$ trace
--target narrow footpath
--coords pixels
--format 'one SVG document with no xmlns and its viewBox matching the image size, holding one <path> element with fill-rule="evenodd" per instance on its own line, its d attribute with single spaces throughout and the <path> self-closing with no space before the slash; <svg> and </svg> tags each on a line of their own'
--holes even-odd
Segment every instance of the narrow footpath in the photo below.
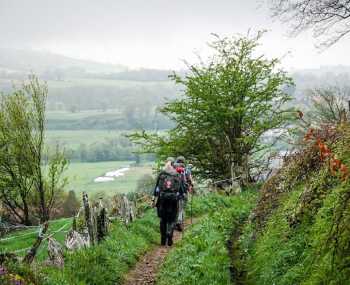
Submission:
<svg viewBox="0 0 350 285">
<path fill-rule="evenodd" d="M 166 256 L 169 252 L 174 246 L 171 247 L 167 246 L 162 246 L 158 245 L 153 249 L 141 258 L 132 270 L 128 274 L 124 283 L 124 285 L 148 285 L 155 284 L 157 272 L 164 261 Z M 174 232 L 173 240 L 175 245 L 179 240 L 181 240 L 183 236 L 183 232 L 175 231 Z M 186 220 L 185 225 L 185 230 L 191 225 L 190 220 Z M 192 222 L 193 224 L 196 222 L 194 218 Z"/>
<path fill-rule="evenodd" d="M 246 272 L 243 267 L 243 256 L 240 250 L 239 245 L 239 241 L 242 231 L 247 220 L 247 217 L 239 221 L 235 226 L 231 234 L 231 238 L 227 242 L 227 247 L 231 261 L 230 270 L 230 275 L 232 284 L 238 285 L 242 285 L 246 284 Z"/>
</svg>

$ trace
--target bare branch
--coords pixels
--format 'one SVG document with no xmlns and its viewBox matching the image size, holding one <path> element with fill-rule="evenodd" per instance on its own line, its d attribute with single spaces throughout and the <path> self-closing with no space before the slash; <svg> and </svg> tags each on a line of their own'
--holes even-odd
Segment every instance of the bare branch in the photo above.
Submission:
<svg viewBox="0 0 350 285">
<path fill-rule="evenodd" d="M 315 38 L 320 41 L 316 46 L 322 49 L 328 48 L 333 45 L 346 36 L 350 31 L 350 1 L 346 0 L 273 0 L 271 6 L 273 16 L 278 18 L 281 20 L 290 24 L 290 33 L 292 36 L 296 35 L 305 30 L 312 30 Z"/>
</svg>

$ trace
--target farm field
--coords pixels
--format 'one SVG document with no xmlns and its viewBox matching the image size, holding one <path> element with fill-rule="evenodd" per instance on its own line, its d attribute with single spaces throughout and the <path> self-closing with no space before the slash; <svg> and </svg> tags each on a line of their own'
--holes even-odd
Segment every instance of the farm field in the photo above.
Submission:
<svg viewBox="0 0 350 285">
<path fill-rule="evenodd" d="M 70 182 L 67 190 L 73 190 L 79 193 L 85 191 L 91 195 L 98 193 L 103 192 L 107 195 L 112 195 L 118 193 L 125 193 L 133 191 L 136 189 L 138 179 L 147 174 L 152 174 L 152 168 L 151 164 L 145 164 L 138 166 L 133 165 L 134 161 L 116 161 L 114 162 L 79 163 L 71 163 L 67 172 Z M 126 172 L 124 176 L 116 177 L 114 181 L 100 182 L 94 182 L 95 178 L 104 176 L 106 172 L 120 169 L 126 167 L 130 167 L 130 170 Z"/>
<path fill-rule="evenodd" d="M 49 145 L 54 145 L 58 143 L 63 146 L 70 147 L 68 148 L 74 149 L 78 148 L 82 144 L 88 145 L 105 141 L 105 139 L 111 139 L 119 137 L 127 132 L 118 131 L 98 130 L 47 130 L 46 135 L 46 140 Z"/>
<path fill-rule="evenodd" d="M 100 110 L 83 110 L 78 112 L 60 111 L 48 111 L 46 115 L 47 115 L 47 120 L 58 120 L 65 121 L 68 123 L 73 120 L 76 120 L 85 119 L 89 117 L 98 116 L 102 116 L 115 115 L 120 113 L 118 110 L 110 109 L 103 112 Z"/>
</svg>

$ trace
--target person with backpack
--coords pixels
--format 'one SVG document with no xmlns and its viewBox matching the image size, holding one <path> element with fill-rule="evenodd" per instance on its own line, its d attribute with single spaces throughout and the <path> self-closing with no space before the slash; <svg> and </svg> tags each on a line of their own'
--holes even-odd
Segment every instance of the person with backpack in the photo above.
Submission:
<svg viewBox="0 0 350 285">
<path fill-rule="evenodd" d="M 176 225 L 176 229 L 180 231 L 182 231 L 184 228 L 185 209 L 188 197 L 188 193 L 192 191 L 193 186 L 192 177 L 191 173 L 190 168 L 186 167 L 185 162 L 185 157 L 181 156 L 179 156 L 176 160 L 175 167 L 178 174 L 179 172 L 181 179 L 182 183 L 184 186 L 184 190 L 183 195 L 180 195 L 178 201 L 178 213 Z"/>
<path fill-rule="evenodd" d="M 179 175 L 174 167 L 174 159 L 170 157 L 166 160 L 165 166 L 158 176 L 154 191 L 154 196 L 153 203 L 157 208 L 158 217 L 160 218 L 161 245 L 165 245 L 172 246 L 173 242 L 173 233 L 176 221 L 178 214 L 178 198 L 183 195 L 185 190 L 183 182 L 180 175 Z"/>
</svg>

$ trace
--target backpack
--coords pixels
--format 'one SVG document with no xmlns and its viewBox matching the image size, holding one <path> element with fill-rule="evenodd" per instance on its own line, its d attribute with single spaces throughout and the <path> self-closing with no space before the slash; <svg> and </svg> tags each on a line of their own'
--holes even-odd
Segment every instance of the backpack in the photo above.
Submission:
<svg viewBox="0 0 350 285">
<path fill-rule="evenodd" d="M 191 174 L 190 170 L 181 165 L 176 168 L 176 171 L 180 174 L 181 180 L 182 181 L 184 186 L 185 186 L 185 191 L 186 193 L 191 190 Z"/>
<path fill-rule="evenodd" d="M 181 184 L 180 176 L 176 174 L 170 174 L 166 172 L 162 172 L 159 177 L 158 188 L 159 186 L 159 198 L 157 204 L 157 211 L 159 217 L 167 217 L 167 219 L 175 220 L 177 213 L 178 194 L 180 190 Z"/>
<path fill-rule="evenodd" d="M 168 192 L 169 193 L 178 193 L 180 189 L 180 177 L 177 175 L 173 175 L 166 172 L 164 172 L 160 174 L 158 186 L 159 187 L 160 193 Z"/>
<path fill-rule="evenodd" d="M 178 173 L 179 173 L 181 177 L 181 180 L 185 182 L 185 184 L 187 179 L 186 174 L 186 170 L 183 166 L 180 166 L 176 167 L 177 174 Z"/>
</svg>

